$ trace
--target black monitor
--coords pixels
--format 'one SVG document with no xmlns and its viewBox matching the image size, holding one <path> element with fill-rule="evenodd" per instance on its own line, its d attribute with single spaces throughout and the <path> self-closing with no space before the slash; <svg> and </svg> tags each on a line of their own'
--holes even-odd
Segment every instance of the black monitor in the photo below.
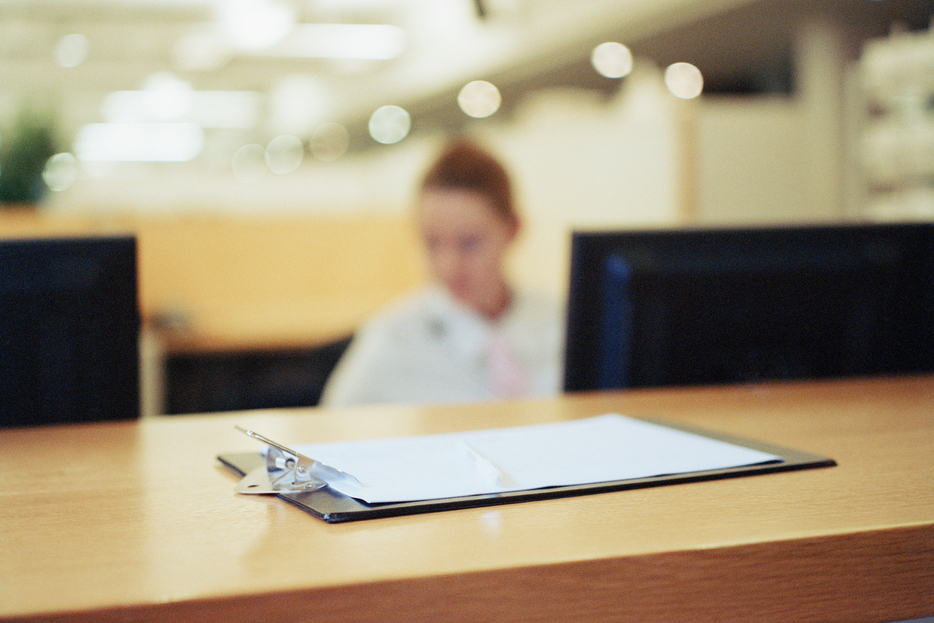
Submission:
<svg viewBox="0 0 934 623">
<path fill-rule="evenodd" d="M 565 390 L 574 391 L 639 387 L 741 383 L 776 380 L 934 371 L 934 224 L 869 224 L 735 229 L 580 232 L 573 233 L 565 368 Z"/>
<path fill-rule="evenodd" d="M 139 316 L 137 296 L 136 243 L 133 237 L 0 240 L 0 426 L 25 426 L 93 421 L 133 419 L 139 416 Z"/>
</svg>

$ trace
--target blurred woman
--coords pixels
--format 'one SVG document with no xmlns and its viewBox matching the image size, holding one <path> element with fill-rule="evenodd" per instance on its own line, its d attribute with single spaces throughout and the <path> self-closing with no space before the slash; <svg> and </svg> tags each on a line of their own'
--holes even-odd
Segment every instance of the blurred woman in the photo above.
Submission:
<svg viewBox="0 0 934 623">
<path fill-rule="evenodd" d="M 560 391 L 563 344 L 563 315 L 559 306 L 546 298 L 518 291 L 507 280 L 503 263 L 522 226 L 515 207 L 508 173 L 496 159 L 471 141 L 459 140 L 448 145 L 423 180 L 417 200 L 417 218 L 435 283 L 399 302 L 361 327 L 329 380 L 321 402 L 326 405 L 389 403 L 461 403 L 529 396 L 553 395 Z"/>
</svg>

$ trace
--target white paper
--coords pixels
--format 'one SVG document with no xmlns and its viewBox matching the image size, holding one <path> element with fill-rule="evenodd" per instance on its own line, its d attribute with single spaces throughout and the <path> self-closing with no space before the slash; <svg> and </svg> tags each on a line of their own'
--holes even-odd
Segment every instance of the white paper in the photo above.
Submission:
<svg viewBox="0 0 934 623">
<path fill-rule="evenodd" d="M 538 425 L 435 435 L 291 446 L 298 452 L 355 476 L 360 483 L 332 483 L 332 487 L 347 495 L 371 503 L 403 502 L 616 481 L 745 466 L 784 460 L 778 456 L 703 436 L 616 414 L 608 414 L 590 418 Z"/>
</svg>

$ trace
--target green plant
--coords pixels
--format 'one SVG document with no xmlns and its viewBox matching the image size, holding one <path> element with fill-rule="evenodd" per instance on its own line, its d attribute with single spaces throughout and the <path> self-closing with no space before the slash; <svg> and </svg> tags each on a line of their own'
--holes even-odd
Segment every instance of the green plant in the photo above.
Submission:
<svg viewBox="0 0 934 623">
<path fill-rule="evenodd" d="M 50 157 L 56 153 L 55 139 L 51 123 L 33 114 L 26 112 L 20 114 L 13 129 L 0 134 L 0 204 L 32 205 L 40 202 L 46 190 L 42 175 L 46 163 Z"/>
</svg>

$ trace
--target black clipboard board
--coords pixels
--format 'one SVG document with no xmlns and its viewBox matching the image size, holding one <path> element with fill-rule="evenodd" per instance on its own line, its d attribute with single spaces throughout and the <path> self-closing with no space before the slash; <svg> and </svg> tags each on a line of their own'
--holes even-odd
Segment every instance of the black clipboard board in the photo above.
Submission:
<svg viewBox="0 0 934 623">
<path fill-rule="evenodd" d="M 660 486 L 698 482 L 837 466 L 833 459 L 810 453 L 718 433 L 695 427 L 649 418 L 639 418 L 649 422 L 779 456 L 783 460 L 731 468 L 656 476 L 642 478 L 459 497 L 390 503 L 369 504 L 326 488 L 310 491 L 277 493 L 276 496 L 329 523 L 339 523 L 404 515 L 418 514 L 587 495 Z M 217 457 L 219 461 L 241 476 L 266 463 L 260 452 L 222 454 Z"/>
</svg>

